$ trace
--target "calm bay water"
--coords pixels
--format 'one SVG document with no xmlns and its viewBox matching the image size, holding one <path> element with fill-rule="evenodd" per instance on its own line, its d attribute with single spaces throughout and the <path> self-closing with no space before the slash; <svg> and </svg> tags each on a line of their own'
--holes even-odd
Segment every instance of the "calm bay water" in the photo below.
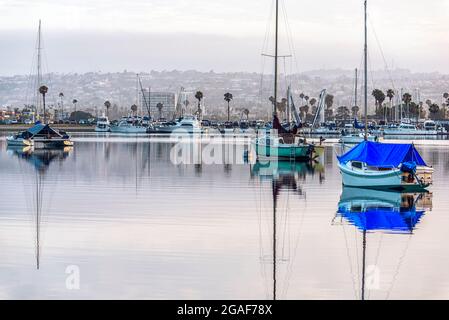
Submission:
<svg viewBox="0 0 449 320">
<path fill-rule="evenodd" d="M 73 150 L 54 152 L 7 150 L 4 136 L 0 138 L 0 176 L 2 184 L 0 214 L 0 298 L 36 298 L 201 299 L 273 299 L 274 295 L 279 299 L 362 299 L 362 292 L 365 299 L 449 299 L 449 293 L 449 200 L 447 184 L 449 177 L 449 145 L 426 145 L 418 147 L 424 158 L 436 171 L 430 195 L 406 195 L 342 189 L 333 146 L 329 145 L 320 161 L 309 165 L 282 163 L 269 174 L 261 164 L 221 165 L 217 164 L 175 165 L 170 160 L 171 143 L 159 138 L 118 138 L 88 135 L 75 137 L 76 144 Z M 357 207 L 383 208 L 393 205 L 397 210 L 392 214 L 380 209 L 384 221 L 372 221 L 357 215 Z M 79 270 L 79 289 L 66 287 L 73 269 Z M 367 277 L 362 281 L 364 266 Z"/>
</svg>

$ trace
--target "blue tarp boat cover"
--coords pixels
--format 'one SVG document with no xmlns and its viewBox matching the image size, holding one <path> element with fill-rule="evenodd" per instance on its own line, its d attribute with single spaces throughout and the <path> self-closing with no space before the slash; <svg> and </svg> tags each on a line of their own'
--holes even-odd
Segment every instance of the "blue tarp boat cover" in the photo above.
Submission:
<svg viewBox="0 0 449 320">
<path fill-rule="evenodd" d="M 57 136 L 61 136 L 58 132 L 53 129 L 47 124 L 43 124 L 39 121 L 35 123 L 35 125 L 27 130 L 28 134 L 31 134 L 31 136 L 40 135 L 46 135 Z"/>
<path fill-rule="evenodd" d="M 425 212 L 423 211 L 417 211 L 414 209 L 403 209 L 399 210 L 391 208 L 371 208 L 363 212 L 357 212 L 351 211 L 344 207 L 340 207 L 338 213 L 339 215 L 343 217 L 351 224 L 357 227 L 361 231 L 387 231 L 395 233 L 408 232 L 412 231 L 420 221 Z"/>
<path fill-rule="evenodd" d="M 339 163 L 345 163 L 349 161 L 358 161 L 363 162 L 371 166 L 389 168 L 398 166 L 406 162 L 414 163 L 421 166 L 427 166 L 425 162 L 416 149 L 413 144 L 390 144 L 364 141 L 353 148 L 343 155 L 338 157 Z"/>
</svg>

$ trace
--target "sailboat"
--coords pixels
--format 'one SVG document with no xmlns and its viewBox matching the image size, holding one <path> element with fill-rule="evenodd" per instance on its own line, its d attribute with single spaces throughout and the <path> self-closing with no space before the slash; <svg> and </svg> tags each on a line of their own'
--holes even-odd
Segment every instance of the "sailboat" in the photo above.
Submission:
<svg viewBox="0 0 449 320">
<path fill-rule="evenodd" d="M 279 59 L 278 48 L 279 10 L 279 0 L 276 0 L 275 35 L 275 51 L 274 60 L 275 64 L 274 69 L 274 95 L 272 100 L 273 106 L 273 113 L 272 126 L 274 133 L 255 138 L 252 142 L 252 145 L 256 153 L 257 157 L 262 158 L 286 159 L 295 160 L 308 160 L 313 159 L 316 155 L 314 145 L 307 143 L 305 138 L 297 136 L 299 123 L 292 129 L 285 129 L 281 124 L 277 115 L 278 81 L 278 57 Z M 290 97 L 286 100 L 289 101 Z"/>
<path fill-rule="evenodd" d="M 346 153 L 338 157 L 339 163 L 339 167 L 344 186 L 372 188 L 387 188 L 399 190 L 410 189 L 426 189 L 432 182 L 432 177 L 434 169 L 427 165 L 413 144 L 384 144 L 368 141 L 367 114 L 367 101 L 368 97 L 367 88 L 367 68 L 368 62 L 367 27 L 367 0 L 365 0 L 364 6 L 365 20 L 365 38 L 364 55 L 365 75 L 364 98 L 365 124 L 364 141 L 354 147 Z"/>
<path fill-rule="evenodd" d="M 42 49 L 41 40 L 41 21 L 39 20 L 37 47 L 37 86 L 36 91 L 42 94 L 43 112 L 44 117 L 43 122 L 37 121 L 34 126 L 22 132 L 20 132 L 11 136 L 7 137 L 7 142 L 8 146 L 33 146 L 37 149 L 47 149 L 65 147 L 73 146 L 73 142 L 71 141 L 70 137 L 66 132 L 60 131 L 50 127 L 47 123 L 45 98 L 48 88 L 42 84 L 41 63 L 41 53 Z"/>
<path fill-rule="evenodd" d="M 332 224 L 335 225 L 339 224 L 344 225 L 343 221 L 357 228 L 362 234 L 362 258 L 360 299 L 365 300 L 367 296 L 366 293 L 366 272 L 367 242 L 369 234 L 378 233 L 385 233 L 399 235 L 411 235 L 426 213 L 432 210 L 432 193 L 425 192 L 415 193 L 390 192 L 386 191 L 344 187 L 338 205 L 338 210 Z M 341 223 L 338 223 L 338 219 L 341 219 Z"/>
</svg>

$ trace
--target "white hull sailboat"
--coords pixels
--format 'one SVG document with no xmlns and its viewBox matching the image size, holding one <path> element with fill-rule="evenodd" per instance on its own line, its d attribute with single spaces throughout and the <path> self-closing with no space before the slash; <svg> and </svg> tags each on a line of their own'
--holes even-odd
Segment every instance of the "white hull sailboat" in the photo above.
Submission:
<svg viewBox="0 0 449 320">
<path fill-rule="evenodd" d="M 420 189 L 424 189 L 431 185 L 432 181 L 433 169 L 426 164 L 413 144 L 385 144 L 368 141 L 367 114 L 367 99 L 368 97 L 367 86 L 368 47 L 367 42 L 367 0 L 365 0 L 364 6 L 365 12 L 365 44 L 364 57 L 365 75 L 364 98 L 365 124 L 364 141 L 354 147 L 344 154 L 338 157 L 340 172 L 342 176 L 343 186 L 367 188 L 382 188 L 398 190 Z"/>
<path fill-rule="evenodd" d="M 278 35 L 279 13 L 279 1 L 276 0 L 275 39 L 274 68 L 274 95 L 270 99 L 273 105 L 273 111 L 272 128 L 275 130 L 274 135 L 271 133 L 257 138 L 253 140 L 252 144 L 258 158 L 262 158 L 267 157 L 272 158 L 276 158 L 305 161 L 306 160 L 311 160 L 315 155 L 314 150 L 315 146 L 306 142 L 306 139 L 297 135 L 297 126 L 292 130 L 288 130 L 283 127 L 280 122 L 277 114 L 278 102 L 278 61 L 279 57 L 278 52 Z M 293 100 L 290 94 L 290 88 L 287 92 L 287 105 Z M 292 106 L 294 113 L 295 111 L 294 106 Z M 289 104 L 287 108 L 289 111 Z"/>
</svg>

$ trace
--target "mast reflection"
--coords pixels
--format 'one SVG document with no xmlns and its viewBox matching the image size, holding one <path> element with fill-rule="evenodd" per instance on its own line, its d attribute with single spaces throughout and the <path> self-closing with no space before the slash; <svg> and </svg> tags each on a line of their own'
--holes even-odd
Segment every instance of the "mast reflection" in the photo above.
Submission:
<svg viewBox="0 0 449 320">
<path fill-rule="evenodd" d="M 360 298 L 365 301 L 366 295 L 366 259 L 368 235 L 376 233 L 397 234 L 405 234 L 412 235 L 414 231 L 427 212 L 432 210 L 432 200 L 433 194 L 428 192 L 414 193 L 406 193 L 347 187 L 343 187 L 343 189 L 338 206 L 338 210 L 333 222 L 334 226 L 338 224 L 343 225 L 348 224 L 353 226 L 362 233 L 362 260 L 361 283 L 361 293 Z"/>
<path fill-rule="evenodd" d="M 262 263 L 271 262 L 273 267 L 272 272 L 272 288 L 273 286 L 272 296 L 273 300 L 277 300 L 278 296 L 278 266 L 279 262 L 285 262 L 292 263 L 290 257 L 278 256 L 279 244 L 283 246 L 291 241 L 284 239 L 291 236 L 290 234 L 286 235 L 286 229 L 292 221 L 288 220 L 298 218 L 300 215 L 293 215 L 288 214 L 289 203 L 285 206 L 284 211 L 278 212 L 279 206 L 279 200 L 283 193 L 285 193 L 287 202 L 291 199 L 287 196 L 292 192 L 302 199 L 306 198 L 301 183 L 306 181 L 308 177 L 318 174 L 320 183 L 324 180 L 324 168 L 320 163 L 315 161 L 307 162 L 296 162 L 282 161 L 268 162 L 257 162 L 251 169 L 251 178 L 255 180 L 256 176 L 261 182 L 271 182 L 272 210 L 272 239 L 271 248 L 272 250 L 271 261 L 262 255 L 261 259 Z M 296 249 L 299 239 L 299 235 L 295 237 L 293 248 Z M 280 247 L 282 256 L 284 253 L 284 248 Z M 262 229 L 260 229 L 261 237 L 263 237 Z M 288 288 L 288 282 L 284 285 Z M 283 238 L 281 239 L 278 244 L 278 238 Z M 282 223 L 278 227 L 278 222 Z"/>
<path fill-rule="evenodd" d="M 21 160 L 23 160 L 29 164 L 34 168 L 35 176 L 34 185 L 32 189 L 33 201 L 33 212 L 35 215 L 35 220 L 36 228 L 35 232 L 36 238 L 35 250 L 36 254 L 36 269 L 40 270 L 40 235 L 43 201 L 43 197 L 45 182 L 45 177 L 51 164 L 65 160 L 73 149 L 73 147 L 66 147 L 62 149 L 34 149 L 31 147 L 8 147 L 8 153 L 18 157 Z M 23 174 L 27 175 L 27 179 L 29 175 L 25 170 Z"/>
</svg>

